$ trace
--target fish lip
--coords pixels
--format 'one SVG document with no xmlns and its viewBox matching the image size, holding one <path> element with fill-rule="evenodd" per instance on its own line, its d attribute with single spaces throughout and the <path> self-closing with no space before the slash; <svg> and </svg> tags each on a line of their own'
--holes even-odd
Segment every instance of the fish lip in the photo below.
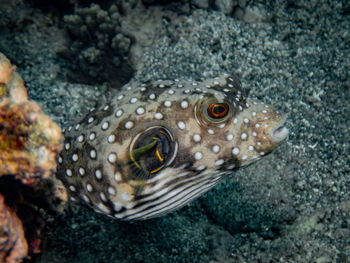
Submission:
<svg viewBox="0 0 350 263">
<path fill-rule="evenodd" d="M 275 129 L 270 132 L 270 137 L 272 141 L 276 143 L 280 143 L 285 140 L 288 136 L 289 134 L 289 130 L 284 126 L 284 122 L 283 124 L 279 126 Z"/>
</svg>

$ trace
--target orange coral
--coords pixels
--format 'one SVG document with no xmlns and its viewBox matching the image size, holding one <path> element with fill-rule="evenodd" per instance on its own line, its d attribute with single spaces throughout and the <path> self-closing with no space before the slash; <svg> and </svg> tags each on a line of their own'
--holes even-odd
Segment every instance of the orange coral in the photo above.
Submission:
<svg viewBox="0 0 350 263">
<path fill-rule="evenodd" d="M 62 136 L 60 127 L 56 124 L 46 115 L 41 110 L 37 103 L 32 101 L 28 101 L 27 91 L 24 82 L 6 57 L 0 53 L 0 175 L 12 174 L 25 183 L 33 183 L 33 181 L 42 178 L 48 178 L 51 172 L 56 166 L 56 156 L 61 149 L 61 140 Z"/>
<path fill-rule="evenodd" d="M 52 210 L 60 209 L 67 200 L 65 189 L 59 182 L 55 181 L 53 174 L 56 168 L 56 158 L 62 147 L 62 133 L 60 127 L 44 114 L 36 102 L 28 100 L 28 94 L 23 80 L 16 71 L 16 67 L 11 65 L 10 61 L 0 52 L 0 262 L 12 263 L 19 262 L 29 254 L 40 252 L 38 236 L 43 225 L 43 221 L 39 212 L 41 208 Z"/>
<path fill-rule="evenodd" d="M 9 83 L 11 79 L 12 73 L 16 68 L 15 66 L 11 66 L 11 64 L 9 60 L 2 54 L 0 54 L 0 83 L 4 84 Z"/>
<path fill-rule="evenodd" d="M 25 238 L 22 224 L 20 220 L 17 216 L 4 202 L 4 198 L 0 193 L 0 262 L 12 263 L 21 262 L 23 258 L 27 255 L 28 251 L 28 246 Z"/>
</svg>

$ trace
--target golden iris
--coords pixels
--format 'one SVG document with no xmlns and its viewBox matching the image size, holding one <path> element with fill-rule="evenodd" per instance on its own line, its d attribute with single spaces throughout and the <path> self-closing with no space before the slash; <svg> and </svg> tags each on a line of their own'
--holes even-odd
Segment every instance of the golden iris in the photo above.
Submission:
<svg viewBox="0 0 350 263">
<path fill-rule="evenodd" d="M 227 116 L 228 112 L 229 112 L 229 108 L 228 104 L 224 103 L 213 103 L 208 106 L 207 112 L 210 117 L 217 119 L 223 118 L 223 117 Z"/>
</svg>

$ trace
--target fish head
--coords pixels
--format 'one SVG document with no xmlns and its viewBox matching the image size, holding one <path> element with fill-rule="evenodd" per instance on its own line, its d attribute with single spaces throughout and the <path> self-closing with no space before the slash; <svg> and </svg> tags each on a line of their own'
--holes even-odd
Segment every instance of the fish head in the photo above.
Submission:
<svg viewBox="0 0 350 263">
<path fill-rule="evenodd" d="M 133 157 L 133 152 L 143 147 L 144 152 L 145 164 L 148 168 L 149 175 L 156 174 L 161 170 L 168 167 L 184 167 L 188 169 L 199 171 L 204 170 L 227 172 L 252 163 L 273 150 L 284 141 L 288 134 L 288 129 L 284 127 L 285 119 L 284 114 L 273 107 L 258 101 L 248 99 L 246 93 L 241 87 L 240 81 L 234 76 L 227 76 L 202 83 L 191 90 L 185 88 L 181 95 L 172 100 L 170 96 L 159 100 L 158 105 L 148 110 L 152 118 L 141 119 L 135 122 L 139 127 L 137 134 L 132 141 L 129 148 L 129 152 Z M 153 150 L 146 151 L 146 146 L 151 147 L 152 143 L 162 148 L 153 147 Z M 139 168 L 142 164 L 136 164 Z"/>
</svg>

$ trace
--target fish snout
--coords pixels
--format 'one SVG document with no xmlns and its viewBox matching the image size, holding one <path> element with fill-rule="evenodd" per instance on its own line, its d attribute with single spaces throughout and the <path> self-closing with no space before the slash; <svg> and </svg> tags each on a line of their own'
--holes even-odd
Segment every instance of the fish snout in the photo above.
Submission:
<svg viewBox="0 0 350 263">
<path fill-rule="evenodd" d="M 280 143 L 283 141 L 288 137 L 289 131 L 285 126 L 279 126 L 278 128 L 271 130 L 269 136 L 272 142 L 279 144 Z"/>
</svg>

